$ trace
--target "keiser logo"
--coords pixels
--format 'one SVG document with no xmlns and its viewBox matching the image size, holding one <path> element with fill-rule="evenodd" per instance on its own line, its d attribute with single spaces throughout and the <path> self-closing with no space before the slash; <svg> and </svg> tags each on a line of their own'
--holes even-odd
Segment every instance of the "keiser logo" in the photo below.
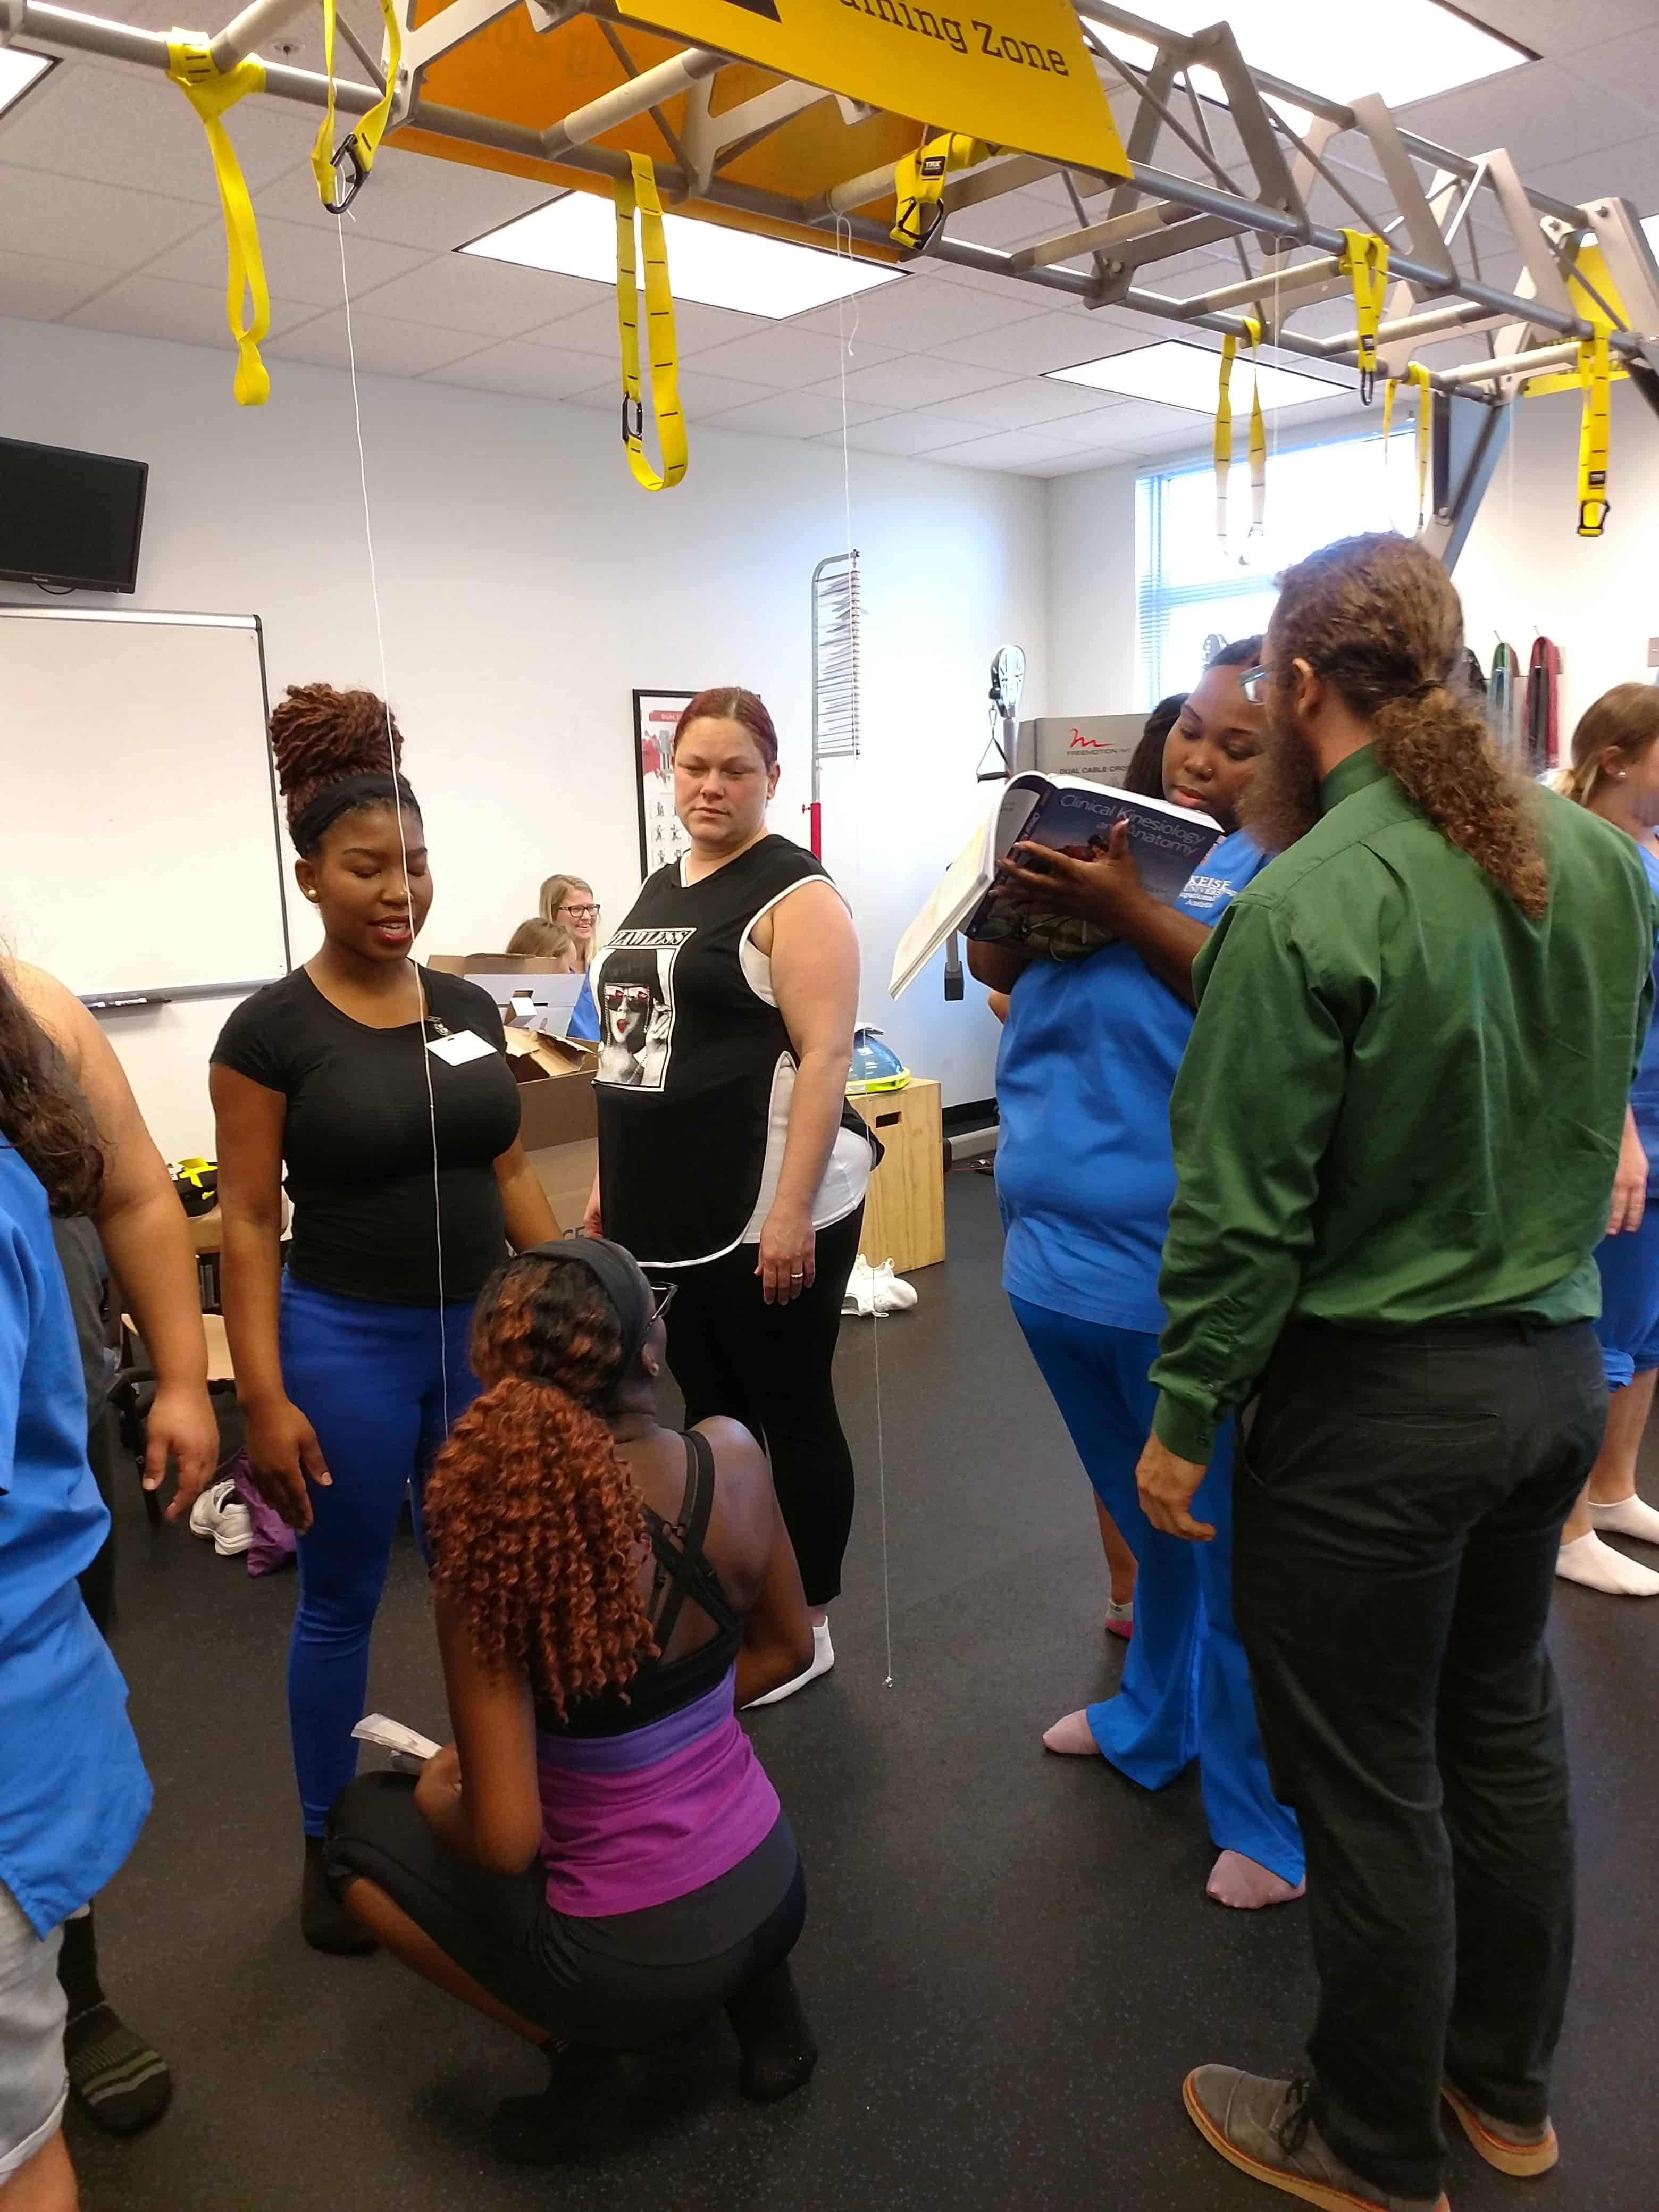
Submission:
<svg viewBox="0 0 1659 2212">
<path fill-rule="evenodd" d="M 958 55 L 969 54 L 970 38 L 977 40 L 976 51 L 991 58 L 1042 73 L 1069 78 L 1070 66 L 1062 52 L 1000 30 L 992 21 L 969 18 L 965 29 L 962 19 L 908 4 L 908 0 L 842 0 L 842 3 L 896 28 L 948 45 Z M 736 0 L 736 4 L 755 7 L 755 12 L 776 13 L 764 0 Z"/>
</svg>

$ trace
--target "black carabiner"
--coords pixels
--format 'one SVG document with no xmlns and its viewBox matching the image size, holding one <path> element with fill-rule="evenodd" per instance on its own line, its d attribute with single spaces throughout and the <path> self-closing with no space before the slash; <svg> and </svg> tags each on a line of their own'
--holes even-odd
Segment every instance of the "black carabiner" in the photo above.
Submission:
<svg viewBox="0 0 1659 2212">
<path fill-rule="evenodd" d="M 362 187 L 368 173 L 368 165 L 363 161 L 358 148 L 357 134 L 354 132 L 345 138 L 333 154 L 331 164 L 337 181 L 343 168 L 349 167 L 350 173 L 349 180 L 343 197 L 327 203 L 329 210 L 340 217 L 349 210 Z"/>
<path fill-rule="evenodd" d="M 642 397 L 631 398 L 624 393 L 622 401 L 622 434 L 625 443 L 643 442 L 644 421 Z M 631 428 L 629 422 L 629 406 L 635 410 L 635 422 Z"/>
</svg>

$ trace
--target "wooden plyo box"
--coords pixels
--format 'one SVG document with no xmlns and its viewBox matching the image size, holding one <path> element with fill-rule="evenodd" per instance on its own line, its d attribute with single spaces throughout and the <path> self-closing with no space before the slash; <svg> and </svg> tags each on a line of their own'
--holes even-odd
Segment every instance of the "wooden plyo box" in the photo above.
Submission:
<svg viewBox="0 0 1659 2212">
<path fill-rule="evenodd" d="M 885 1157 L 871 1182 L 861 1239 L 862 1253 L 873 1267 L 890 1258 L 901 1276 L 945 1260 L 944 1166 L 940 1085 L 937 1081 L 917 1079 L 901 1091 L 875 1092 L 853 1097 L 852 1103 L 885 1146 Z"/>
</svg>

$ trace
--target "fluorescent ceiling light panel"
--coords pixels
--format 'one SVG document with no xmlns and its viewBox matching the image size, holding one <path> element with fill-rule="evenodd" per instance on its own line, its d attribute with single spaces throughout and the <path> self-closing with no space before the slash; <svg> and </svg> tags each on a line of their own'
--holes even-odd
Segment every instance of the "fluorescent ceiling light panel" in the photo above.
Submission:
<svg viewBox="0 0 1659 2212">
<path fill-rule="evenodd" d="M 53 57 L 25 52 L 12 46 L 0 46 L 0 114 L 3 114 L 53 66 Z"/>
<path fill-rule="evenodd" d="M 1338 7 L 1330 0 L 1231 0 L 1224 13 L 1249 64 L 1341 102 L 1373 92 L 1394 106 L 1404 106 L 1484 79 L 1534 58 L 1530 51 L 1433 0 L 1394 0 L 1382 18 L 1358 7 Z M 1173 30 L 1189 34 L 1217 21 L 1217 0 L 1147 0 L 1139 12 Z M 1150 45 L 1092 21 L 1089 28 L 1104 44 L 1144 70 L 1153 56 Z M 1198 88 L 1206 98 L 1223 99 L 1219 81 L 1208 71 L 1194 71 Z"/>
<path fill-rule="evenodd" d="M 1052 379 L 1213 416 L 1218 402 L 1219 352 L 1172 339 L 1121 352 L 1092 362 L 1048 373 Z M 1268 411 L 1339 396 L 1352 389 L 1346 385 L 1262 363 L 1259 372 L 1262 407 Z M 1236 360 L 1231 390 L 1236 411 L 1249 410 L 1252 362 L 1243 350 Z"/>
<path fill-rule="evenodd" d="M 902 272 L 894 267 L 672 215 L 664 217 L 665 239 L 675 299 L 781 319 L 895 280 Z M 613 285 L 616 274 L 617 230 L 614 207 L 608 198 L 575 191 L 511 222 L 462 249 L 467 252 Z"/>
</svg>

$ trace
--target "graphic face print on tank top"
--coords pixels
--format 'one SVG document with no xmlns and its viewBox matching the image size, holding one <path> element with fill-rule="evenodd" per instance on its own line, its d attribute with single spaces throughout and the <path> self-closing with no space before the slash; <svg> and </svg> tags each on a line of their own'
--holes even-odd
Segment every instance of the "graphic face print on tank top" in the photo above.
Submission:
<svg viewBox="0 0 1659 2212">
<path fill-rule="evenodd" d="M 674 967 L 682 948 L 696 933 L 691 928 L 634 927 L 619 930 L 605 952 L 599 992 L 600 1045 L 596 1081 L 625 1089 L 660 1091 L 666 1086 L 672 1053 L 675 1018 Z"/>
</svg>

